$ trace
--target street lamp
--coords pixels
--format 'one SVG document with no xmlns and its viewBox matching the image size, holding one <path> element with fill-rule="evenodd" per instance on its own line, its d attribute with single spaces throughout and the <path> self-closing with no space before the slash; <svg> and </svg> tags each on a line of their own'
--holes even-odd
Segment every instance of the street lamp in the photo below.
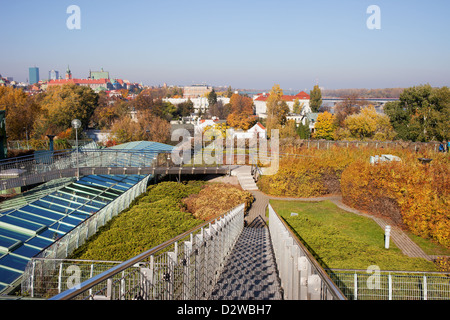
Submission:
<svg viewBox="0 0 450 320">
<path fill-rule="evenodd" d="M 77 132 L 79 127 L 80 129 L 81 125 L 81 121 L 77 119 L 73 119 L 71 123 L 72 127 L 76 129 L 76 158 L 77 176 L 77 180 L 79 180 L 79 165 L 78 158 L 79 154 L 78 147 L 78 136 Z"/>
</svg>

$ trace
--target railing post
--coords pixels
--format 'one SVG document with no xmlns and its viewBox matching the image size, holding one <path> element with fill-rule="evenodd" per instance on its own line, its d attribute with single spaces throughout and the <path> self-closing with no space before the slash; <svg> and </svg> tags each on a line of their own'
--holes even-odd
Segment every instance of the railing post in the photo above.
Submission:
<svg viewBox="0 0 450 320">
<path fill-rule="evenodd" d="M 188 301 L 191 297 L 191 293 L 194 288 L 191 285 L 191 263 L 190 265 L 192 250 L 192 233 L 191 236 L 191 241 L 186 241 L 184 242 L 184 246 L 183 275 L 184 279 L 183 280 L 183 299 Z"/>
<path fill-rule="evenodd" d="M 356 272 L 355 271 L 354 278 L 354 300 L 358 300 L 358 277 Z"/>
<path fill-rule="evenodd" d="M 319 275 L 313 274 L 315 275 L 310 275 L 308 278 L 308 292 L 310 296 L 310 300 L 321 300 L 321 287 L 322 283 L 321 279 Z"/>
<path fill-rule="evenodd" d="M 423 296 L 424 300 L 428 300 L 427 291 L 427 278 L 425 274 L 423 277 Z"/>
<path fill-rule="evenodd" d="M 310 272 L 310 264 L 306 256 L 302 256 L 298 258 L 298 266 L 300 274 L 300 300 L 308 300 L 308 279 Z"/>
<path fill-rule="evenodd" d="M 168 252 L 167 254 L 168 258 L 167 265 L 168 274 L 166 275 L 167 287 L 167 295 L 166 299 L 170 300 L 173 299 L 174 292 L 175 268 L 177 261 L 176 253 L 175 251 L 173 252 Z"/>
<path fill-rule="evenodd" d="M 62 292 L 61 291 L 62 279 L 62 275 L 63 263 L 61 262 L 59 267 L 58 282 L 58 293 Z"/>
<path fill-rule="evenodd" d="M 392 300 L 392 277 L 390 273 L 389 272 L 388 279 L 388 299 L 391 300 Z"/>
<path fill-rule="evenodd" d="M 292 286 L 292 299 L 295 300 L 299 300 L 300 296 L 299 297 L 300 293 L 299 286 L 300 276 L 298 266 L 299 249 L 295 246 L 291 246 L 292 257 L 292 261 L 293 267 L 292 273 L 293 271 Z"/>
</svg>

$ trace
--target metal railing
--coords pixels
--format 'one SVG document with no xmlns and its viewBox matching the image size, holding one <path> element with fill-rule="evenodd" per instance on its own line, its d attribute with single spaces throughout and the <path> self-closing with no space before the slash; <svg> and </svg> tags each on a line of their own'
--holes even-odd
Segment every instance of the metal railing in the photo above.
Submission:
<svg viewBox="0 0 450 320">
<path fill-rule="evenodd" d="M 227 256 L 233 247 L 244 226 L 244 204 L 242 204 L 213 220 L 206 222 L 197 227 L 122 263 L 112 268 L 74 286 L 50 298 L 52 300 L 87 299 L 99 299 L 122 300 L 136 299 L 153 300 L 173 300 L 208 299 L 220 274 Z M 35 284 L 37 280 L 34 272 L 33 280 Z"/>
<path fill-rule="evenodd" d="M 378 267 L 374 266 L 366 270 L 331 269 L 327 270 L 330 276 L 341 290 L 349 299 L 356 300 L 450 300 L 450 274 L 442 272 L 425 272 L 403 271 L 382 271 Z"/>
<path fill-rule="evenodd" d="M 345 296 L 325 271 L 305 247 L 292 232 L 281 217 L 276 213 L 269 203 L 269 229 L 281 281 L 281 285 L 284 291 L 284 299 L 289 300 L 348 300 Z"/>
<path fill-rule="evenodd" d="M 72 150 L 46 151 L 27 156 L 19 157 L 0 161 L 0 190 L 6 190 L 12 188 L 49 181 L 53 179 L 76 176 L 80 173 L 79 169 L 84 168 L 88 170 L 82 170 L 82 174 L 92 174 L 91 168 L 108 168 L 109 172 L 101 172 L 107 174 L 120 173 L 114 169 L 132 167 L 130 168 L 153 167 L 158 166 L 168 161 L 166 152 L 153 151 L 131 150 L 103 149 L 80 149 L 79 152 Z"/>
</svg>

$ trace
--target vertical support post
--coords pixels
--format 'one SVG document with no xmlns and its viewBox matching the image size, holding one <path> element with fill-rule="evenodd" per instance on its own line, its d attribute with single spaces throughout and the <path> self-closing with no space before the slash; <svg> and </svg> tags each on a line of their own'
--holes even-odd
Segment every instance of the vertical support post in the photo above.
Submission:
<svg viewBox="0 0 450 320">
<path fill-rule="evenodd" d="M 310 271 L 310 264 L 306 256 L 302 256 L 298 258 L 298 265 L 300 273 L 300 300 L 308 300 L 308 278 Z"/>
<path fill-rule="evenodd" d="M 59 267 L 58 284 L 58 293 L 61 293 L 62 281 L 62 275 L 63 263 L 61 262 Z"/>
<path fill-rule="evenodd" d="M 310 295 L 310 300 L 321 300 L 321 287 L 322 283 L 321 279 L 319 275 L 310 275 L 308 278 L 308 292 Z"/>
<path fill-rule="evenodd" d="M 388 279 L 388 299 L 391 300 L 392 300 L 392 277 L 390 273 L 389 272 Z"/>
<path fill-rule="evenodd" d="M 34 290 L 35 270 L 36 260 L 33 259 L 32 264 L 31 279 L 30 283 L 31 281 L 30 296 L 33 297 L 34 297 Z"/>
<path fill-rule="evenodd" d="M 354 278 L 354 300 L 358 300 L 358 277 L 356 272 L 355 271 Z"/>
<path fill-rule="evenodd" d="M 183 262 L 184 266 L 183 271 L 183 278 L 184 276 L 183 283 L 183 300 L 190 300 L 191 298 L 191 291 L 196 287 L 192 288 L 191 286 L 190 265 L 191 258 L 190 257 L 192 253 L 192 233 L 190 234 L 191 240 L 189 241 L 185 241 L 184 244 L 184 258 Z"/>
<path fill-rule="evenodd" d="M 424 300 L 428 300 L 427 293 L 427 278 L 425 274 L 423 277 L 423 298 Z"/>
<path fill-rule="evenodd" d="M 292 299 L 295 300 L 299 300 L 300 296 L 299 286 L 300 276 L 299 272 L 298 271 L 298 266 L 299 248 L 296 246 L 292 246 L 292 256 L 293 262 L 292 260 L 293 267 L 293 271 L 292 269 L 293 274 L 292 283 L 293 288 L 292 291 Z"/>
</svg>

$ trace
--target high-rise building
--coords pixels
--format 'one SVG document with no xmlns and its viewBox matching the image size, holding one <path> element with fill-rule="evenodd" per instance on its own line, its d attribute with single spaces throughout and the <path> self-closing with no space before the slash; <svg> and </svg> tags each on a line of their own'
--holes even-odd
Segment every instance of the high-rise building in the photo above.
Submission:
<svg viewBox="0 0 450 320">
<path fill-rule="evenodd" d="M 37 67 L 30 67 L 29 70 L 29 83 L 31 84 L 35 84 L 39 82 L 39 68 Z"/>
<path fill-rule="evenodd" d="M 59 79 L 59 71 L 58 71 L 53 70 L 49 71 L 49 80 L 55 80 Z"/>
</svg>

